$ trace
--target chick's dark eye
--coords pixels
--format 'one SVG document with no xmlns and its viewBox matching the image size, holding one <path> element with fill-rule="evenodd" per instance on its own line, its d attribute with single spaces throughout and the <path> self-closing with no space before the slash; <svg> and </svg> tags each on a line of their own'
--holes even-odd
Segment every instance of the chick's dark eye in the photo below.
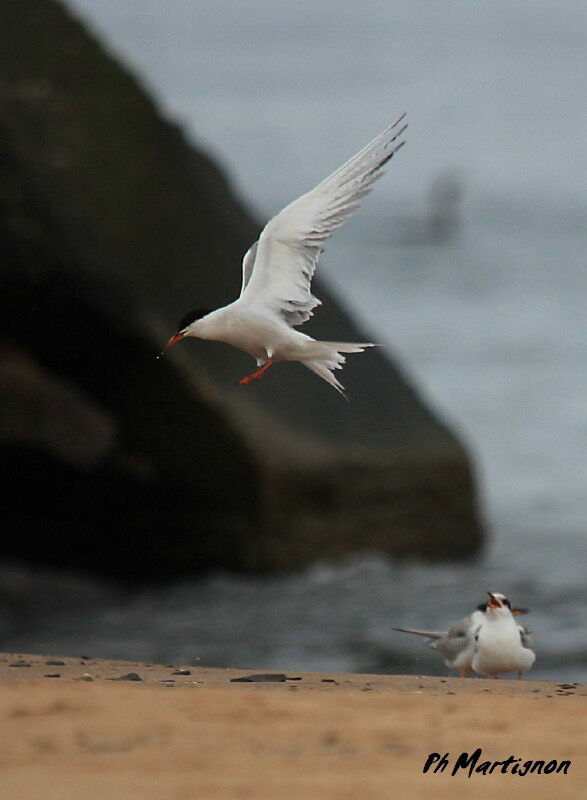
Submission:
<svg viewBox="0 0 587 800">
<path fill-rule="evenodd" d="M 504 605 L 511 609 L 511 604 L 509 600 L 504 598 L 502 602 L 503 602 Z"/>
</svg>

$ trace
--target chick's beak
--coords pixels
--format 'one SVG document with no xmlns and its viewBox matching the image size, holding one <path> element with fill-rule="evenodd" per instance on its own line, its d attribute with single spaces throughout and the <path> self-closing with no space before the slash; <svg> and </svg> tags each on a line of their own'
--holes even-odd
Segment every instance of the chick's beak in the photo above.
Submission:
<svg viewBox="0 0 587 800">
<path fill-rule="evenodd" d="M 170 348 L 174 345 L 179 341 L 184 338 L 186 332 L 179 332 L 170 338 L 158 358 L 160 358 L 166 354 Z"/>
<path fill-rule="evenodd" d="M 488 607 L 496 609 L 500 609 L 501 608 L 501 604 L 499 600 L 490 592 L 488 592 L 489 599 L 488 603 Z"/>
</svg>

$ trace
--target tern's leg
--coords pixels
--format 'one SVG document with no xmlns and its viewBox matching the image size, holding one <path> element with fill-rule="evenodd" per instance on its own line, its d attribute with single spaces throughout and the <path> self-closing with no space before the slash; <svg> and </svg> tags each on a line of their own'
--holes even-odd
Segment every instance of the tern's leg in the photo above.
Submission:
<svg viewBox="0 0 587 800">
<path fill-rule="evenodd" d="M 465 678 L 467 675 L 467 669 L 465 668 L 459 668 L 459 677 L 461 678 Z"/>
<path fill-rule="evenodd" d="M 238 381 L 236 385 L 244 385 L 252 381 L 261 379 L 268 368 L 273 364 L 273 360 L 270 357 L 269 360 L 258 369 L 254 372 L 246 376 L 242 380 Z"/>
<path fill-rule="evenodd" d="M 523 675 L 524 674 L 520 671 L 519 670 L 517 674 L 518 680 L 521 680 Z"/>
</svg>

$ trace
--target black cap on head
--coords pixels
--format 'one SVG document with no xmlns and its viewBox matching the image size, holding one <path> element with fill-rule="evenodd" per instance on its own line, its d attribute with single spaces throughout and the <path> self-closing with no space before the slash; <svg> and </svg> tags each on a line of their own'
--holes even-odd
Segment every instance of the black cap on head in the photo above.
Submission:
<svg viewBox="0 0 587 800">
<path fill-rule="evenodd" d="M 210 313 L 211 313 L 211 309 L 197 309 L 186 313 L 184 317 L 178 322 L 178 332 L 183 330 L 197 320 L 200 319 Z"/>
</svg>

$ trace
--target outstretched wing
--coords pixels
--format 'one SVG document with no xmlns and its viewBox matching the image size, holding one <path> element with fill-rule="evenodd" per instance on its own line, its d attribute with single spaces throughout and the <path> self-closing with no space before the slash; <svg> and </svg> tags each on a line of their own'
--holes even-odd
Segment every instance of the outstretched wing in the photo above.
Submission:
<svg viewBox="0 0 587 800">
<path fill-rule="evenodd" d="M 320 301 L 311 294 L 311 283 L 322 248 L 322 243 L 351 216 L 376 179 L 381 176 L 383 167 L 405 142 L 399 138 L 407 126 L 401 124 L 406 115 L 402 116 L 348 161 L 313 189 L 290 204 L 268 222 L 259 239 L 248 251 L 243 261 L 243 278 L 241 299 L 249 305 L 279 313 L 289 325 L 298 325 L 308 320 Z"/>
</svg>

